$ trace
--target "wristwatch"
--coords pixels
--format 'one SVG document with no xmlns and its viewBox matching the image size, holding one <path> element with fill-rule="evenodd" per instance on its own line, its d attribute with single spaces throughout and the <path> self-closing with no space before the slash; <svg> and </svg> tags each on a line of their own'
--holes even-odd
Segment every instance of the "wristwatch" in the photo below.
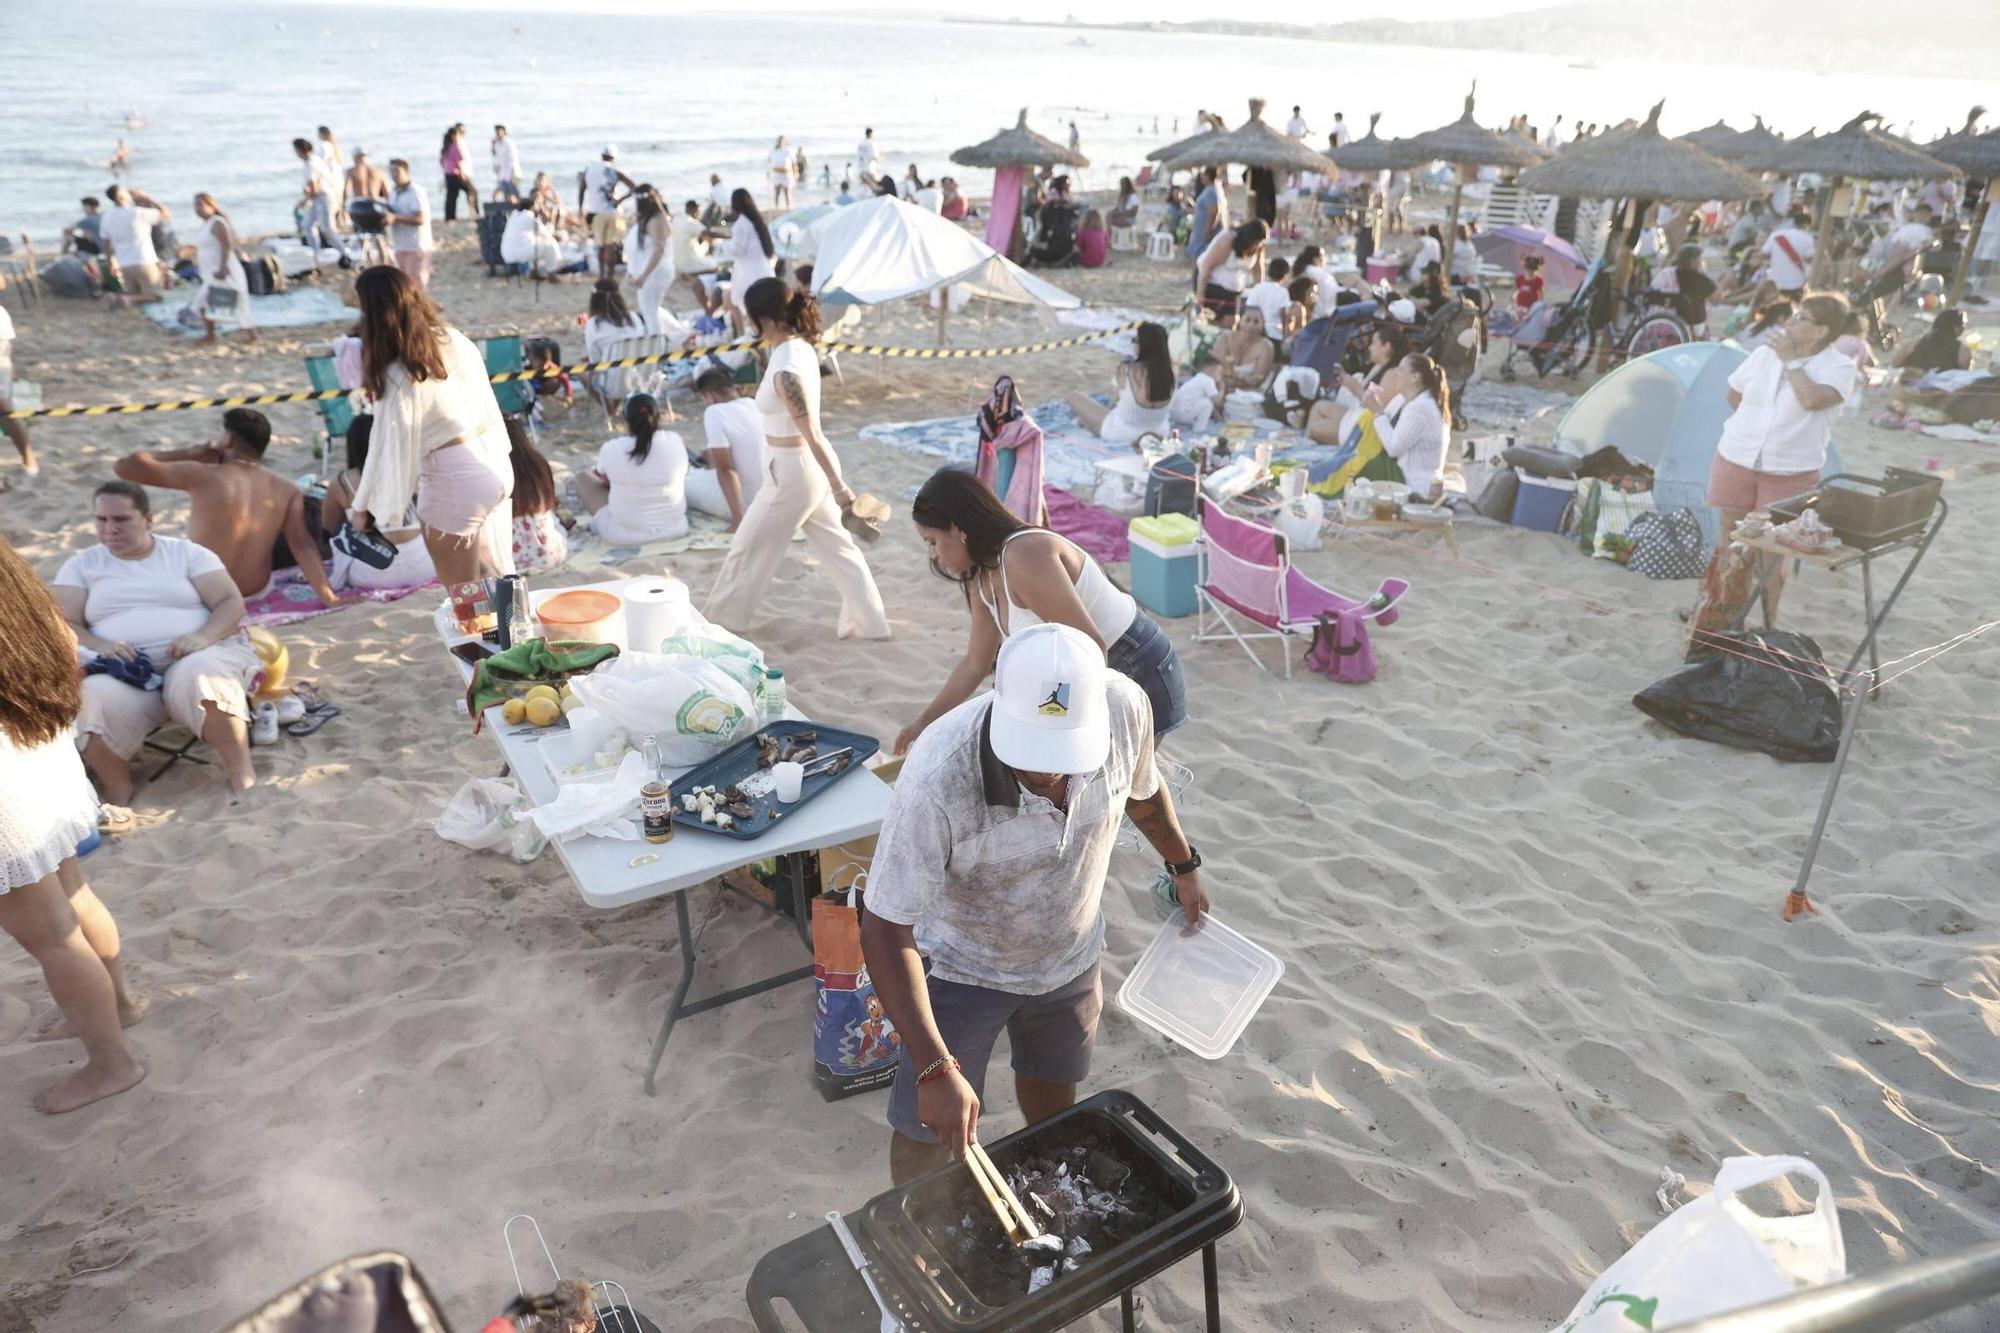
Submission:
<svg viewBox="0 0 2000 1333">
<path fill-rule="evenodd" d="M 1164 861 L 1165 869 L 1169 875 L 1177 877 L 1189 874 L 1200 868 L 1203 863 L 1199 850 L 1190 841 L 1188 859 L 1182 862 Z"/>
</svg>

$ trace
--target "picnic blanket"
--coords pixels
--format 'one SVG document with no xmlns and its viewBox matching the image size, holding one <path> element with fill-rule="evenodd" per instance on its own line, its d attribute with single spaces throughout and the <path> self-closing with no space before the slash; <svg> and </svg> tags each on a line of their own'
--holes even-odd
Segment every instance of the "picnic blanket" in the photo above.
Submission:
<svg viewBox="0 0 2000 1333">
<path fill-rule="evenodd" d="M 618 569 L 637 557 L 659 558 L 697 551 L 727 551 L 732 541 L 725 519 L 689 510 L 690 532 L 683 537 L 639 545 L 611 545 L 596 535 L 585 518 L 569 532 L 570 551 L 560 568 L 584 570 L 599 567 Z M 803 532 L 795 532 L 790 540 L 804 541 Z"/>
<path fill-rule="evenodd" d="M 352 321 L 356 313 L 343 303 L 335 292 L 316 286 L 302 286 L 280 294 L 248 297 L 257 328 L 293 327 Z M 170 292 L 160 300 L 140 307 L 149 318 L 166 329 L 194 337 L 202 336 L 200 326 L 190 328 L 179 323 L 179 312 L 190 305 L 202 289 L 192 285 Z M 233 327 L 225 321 L 222 326 L 226 330 Z"/>
<path fill-rule="evenodd" d="M 276 571 L 270 584 L 261 594 L 245 599 L 246 612 L 244 624 L 275 628 L 342 610 L 347 605 L 360 602 L 383 603 L 397 601 L 425 587 L 436 587 L 435 581 L 409 588 L 359 590 L 351 589 L 343 591 L 344 603 L 330 607 L 324 604 L 296 568 Z"/>
<path fill-rule="evenodd" d="M 1044 486 L 1044 493 L 1050 529 L 1068 538 L 1102 564 L 1129 560 L 1128 518 L 1087 503 L 1067 492 L 1051 486 Z"/>
</svg>

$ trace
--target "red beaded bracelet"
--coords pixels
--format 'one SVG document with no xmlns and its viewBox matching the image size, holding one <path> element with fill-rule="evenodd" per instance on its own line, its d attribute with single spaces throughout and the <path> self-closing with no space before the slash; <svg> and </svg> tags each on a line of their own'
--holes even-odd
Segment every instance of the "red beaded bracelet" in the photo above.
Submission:
<svg viewBox="0 0 2000 1333">
<path fill-rule="evenodd" d="M 917 1075 L 916 1084 L 921 1086 L 941 1076 L 948 1070 L 957 1070 L 961 1067 L 956 1057 L 946 1054 L 933 1062 Z"/>
</svg>

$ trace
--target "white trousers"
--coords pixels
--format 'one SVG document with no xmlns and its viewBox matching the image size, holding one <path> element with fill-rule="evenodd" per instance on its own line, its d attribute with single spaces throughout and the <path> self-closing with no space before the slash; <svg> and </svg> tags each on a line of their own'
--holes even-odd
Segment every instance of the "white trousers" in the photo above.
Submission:
<svg viewBox="0 0 2000 1333">
<path fill-rule="evenodd" d="M 128 759 L 139 752 L 147 736 L 170 717 L 198 736 L 205 721 L 203 703 L 213 703 L 223 713 L 248 721 L 251 716 L 246 688 L 262 672 L 262 663 L 246 635 L 240 632 L 187 657 L 174 660 L 163 670 L 164 684 L 160 690 L 145 690 L 100 674 L 83 677 L 82 704 L 74 729 L 80 750 L 92 735 L 99 736 L 117 755 Z"/>
<path fill-rule="evenodd" d="M 888 638 L 891 632 L 879 591 L 858 545 L 843 526 L 824 474 L 805 446 L 768 448 L 764 480 L 745 513 L 703 611 L 707 618 L 745 636 L 756 616 L 763 591 L 784 558 L 793 533 L 804 530 L 808 551 L 820 562 L 833 581 L 841 603 L 836 627 L 837 637 Z"/>
</svg>

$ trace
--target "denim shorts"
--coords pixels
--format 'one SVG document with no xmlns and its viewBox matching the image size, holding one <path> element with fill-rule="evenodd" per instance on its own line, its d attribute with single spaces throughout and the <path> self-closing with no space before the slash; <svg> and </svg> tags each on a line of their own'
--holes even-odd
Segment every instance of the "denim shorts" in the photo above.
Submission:
<svg viewBox="0 0 2000 1333">
<path fill-rule="evenodd" d="M 1107 651 L 1107 664 L 1140 685 L 1152 705 L 1155 739 L 1162 737 L 1182 725 L 1187 719 L 1186 693 L 1181 663 L 1170 639 L 1161 627 L 1143 611 L 1138 611 L 1128 631 Z"/>
</svg>

